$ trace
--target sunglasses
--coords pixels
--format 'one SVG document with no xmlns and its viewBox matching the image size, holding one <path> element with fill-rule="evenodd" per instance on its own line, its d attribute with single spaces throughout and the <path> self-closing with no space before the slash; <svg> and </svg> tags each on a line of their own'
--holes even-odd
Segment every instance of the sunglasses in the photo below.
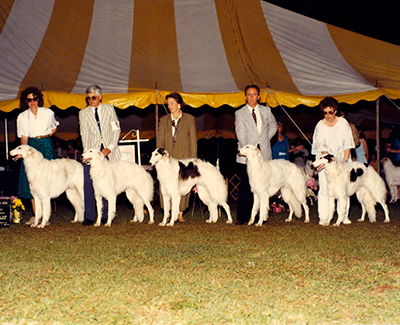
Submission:
<svg viewBox="0 0 400 325">
<path fill-rule="evenodd" d="M 89 101 L 91 100 L 95 100 L 99 97 L 98 96 L 94 96 L 90 97 L 88 96 L 85 98 Z"/>
<path fill-rule="evenodd" d="M 333 111 L 326 111 L 328 112 L 323 111 L 323 115 L 333 115 L 337 112 Z"/>
<path fill-rule="evenodd" d="M 33 101 L 38 101 L 38 97 L 34 97 L 32 98 L 28 98 L 27 97 L 26 102 L 29 103 Z"/>
</svg>

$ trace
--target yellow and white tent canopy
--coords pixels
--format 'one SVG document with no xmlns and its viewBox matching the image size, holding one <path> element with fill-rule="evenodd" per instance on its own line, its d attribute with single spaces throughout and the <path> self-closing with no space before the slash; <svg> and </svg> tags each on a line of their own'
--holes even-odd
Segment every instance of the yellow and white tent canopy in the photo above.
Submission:
<svg viewBox="0 0 400 325">
<path fill-rule="evenodd" d="M 274 96 L 284 105 L 291 106 L 301 104 L 315 106 L 323 96 L 332 95 L 345 102 L 354 103 L 361 99 L 373 100 L 384 94 L 392 98 L 400 98 L 400 47 L 376 40 L 317 21 L 259 0 L 164 0 L 160 1 L 136 0 L 2 0 L 0 8 L 0 110 L 8 112 L 19 106 L 17 99 L 21 90 L 29 86 L 35 86 L 45 90 L 45 106 L 55 105 L 61 108 L 85 107 L 84 92 L 89 84 L 99 84 L 105 93 L 103 101 L 124 109 L 131 105 L 142 107 L 161 102 L 167 92 L 178 91 L 182 93 L 186 102 L 195 107 L 207 104 L 215 107 L 227 104 L 236 107 L 244 103 L 243 89 L 247 84 L 256 83 L 262 88 L 270 87 L 273 97 L 265 90 L 261 99 L 276 107 Z"/>
</svg>

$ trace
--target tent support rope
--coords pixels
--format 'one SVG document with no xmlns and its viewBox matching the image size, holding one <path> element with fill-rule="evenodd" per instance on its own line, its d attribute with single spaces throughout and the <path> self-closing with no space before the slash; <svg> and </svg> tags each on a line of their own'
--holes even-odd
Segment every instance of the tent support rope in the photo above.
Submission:
<svg viewBox="0 0 400 325">
<path fill-rule="evenodd" d="M 281 108 L 285 113 L 291 121 L 296 127 L 302 135 L 307 142 L 311 145 L 313 145 L 312 144 L 307 137 L 300 128 L 297 124 L 285 109 L 279 102 L 276 98 L 271 91 L 269 87 L 266 88 L 268 92 L 274 99 Z"/>
<path fill-rule="evenodd" d="M 168 110 L 167 109 L 161 96 L 160 95 L 160 94 L 157 88 L 155 89 L 158 97 L 159 97 L 160 101 L 164 108 L 166 113 L 169 114 Z"/>
<path fill-rule="evenodd" d="M 400 107 L 391 99 L 386 95 L 384 95 L 399 111 L 400 109 Z"/>
</svg>

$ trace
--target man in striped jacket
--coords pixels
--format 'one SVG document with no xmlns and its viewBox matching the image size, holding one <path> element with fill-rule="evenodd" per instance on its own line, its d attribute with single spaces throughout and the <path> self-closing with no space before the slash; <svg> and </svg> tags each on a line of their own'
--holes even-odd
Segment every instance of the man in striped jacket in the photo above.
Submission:
<svg viewBox="0 0 400 325">
<path fill-rule="evenodd" d="M 102 89 L 96 85 L 91 85 L 86 90 L 86 98 L 88 106 L 79 112 L 79 116 L 80 132 L 84 151 L 90 149 L 100 149 L 106 158 L 112 160 L 119 160 L 121 156 L 118 146 L 118 142 L 120 137 L 120 124 L 113 106 L 101 103 L 102 97 Z M 85 216 L 84 225 L 90 225 L 94 223 L 96 212 L 96 207 L 92 182 L 89 175 L 90 165 L 84 165 L 84 182 L 85 204 Z M 103 202 L 103 211 L 107 211 L 107 202 Z"/>
</svg>

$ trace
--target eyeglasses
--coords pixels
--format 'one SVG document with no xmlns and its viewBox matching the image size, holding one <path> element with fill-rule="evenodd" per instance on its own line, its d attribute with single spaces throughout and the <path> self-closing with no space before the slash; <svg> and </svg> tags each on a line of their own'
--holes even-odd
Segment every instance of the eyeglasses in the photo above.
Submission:
<svg viewBox="0 0 400 325">
<path fill-rule="evenodd" d="M 38 101 L 38 97 L 34 97 L 32 98 L 28 98 L 27 97 L 26 102 L 29 103 L 32 101 Z"/>
<path fill-rule="evenodd" d="M 85 98 L 89 101 L 91 100 L 95 100 L 99 97 L 98 96 L 94 96 L 90 97 L 88 96 Z"/>
<path fill-rule="evenodd" d="M 333 115 L 337 112 L 333 111 L 326 111 L 328 112 L 324 111 L 323 110 L 323 115 Z"/>
</svg>

